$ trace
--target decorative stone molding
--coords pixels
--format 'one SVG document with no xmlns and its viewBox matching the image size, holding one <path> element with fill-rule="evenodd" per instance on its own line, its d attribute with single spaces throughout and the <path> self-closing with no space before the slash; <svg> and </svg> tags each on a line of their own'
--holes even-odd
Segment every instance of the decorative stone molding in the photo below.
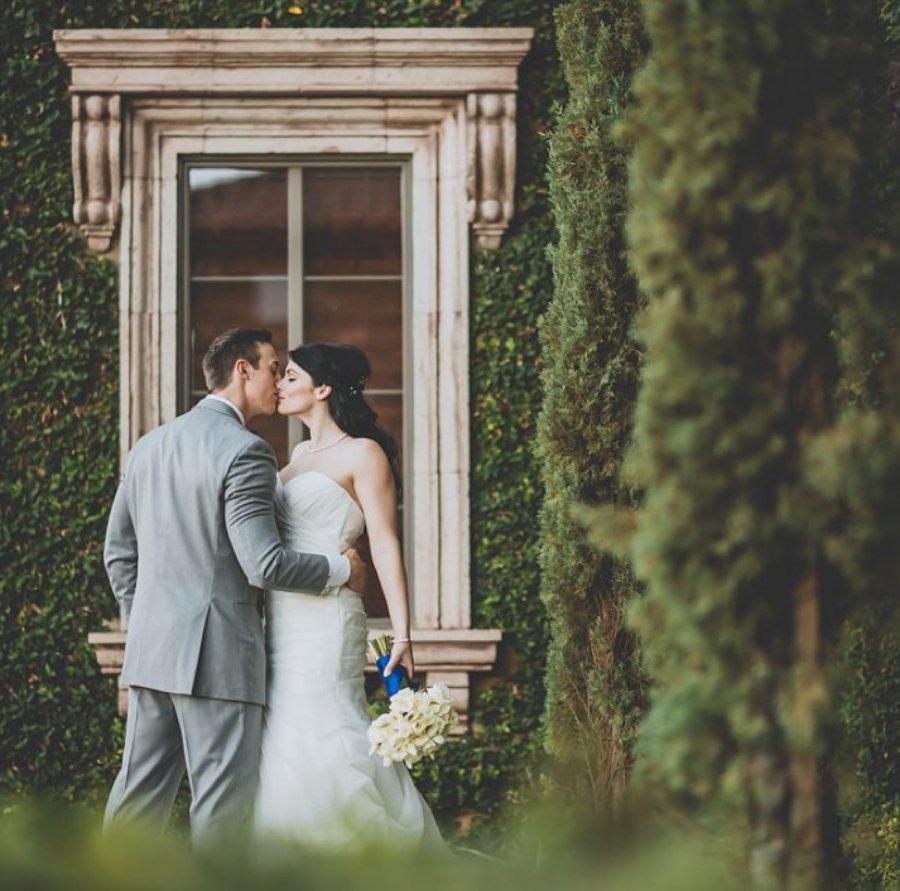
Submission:
<svg viewBox="0 0 900 891">
<path fill-rule="evenodd" d="M 465 29 L 86 30 L 54 32 L 57 51 L 72 69 L 75 220 L 84 229 L 90 250 L 102 252 L 113 249 L 120 216 L 120 434 L 122 458 L 141 435 L 176 416 L 179 407 L 180 185 L 185 160 L 228 158 L 390 160 L 403 167 L 408 213 L 408 326 L 411 435 L 407 452 L 411 484 L 406 508 L 408 560 L 413 592 L 411 615 L 418 665 L 429 681 L 442 680 L 451 690 L 466 728 L 470 673 L 488 671 L 495 661 L 500 631 L 471 629 L 469 511 L 469 274 L 470 226 L 475 247 L 496 247 L 513 216 L 515 175 L 515 113 L 518 66 L 530 46 L 532 29 Z M 119 675 L 124 632 L 111 630 L 90 635 L 104 674 Z"/>
<path fill-rule="evenodd" d="M 498 644 L 501 637 L 500 631 L 471 629 L 466 631 L 427 630 L 413 631 L 411 636 L 414 644 L 417 673 L 423 676 L 426 684 L 443 683 L 449 688 L 454 706 L 459 715 L 459 721 L 453 733 L 460 734 L 468 731 L 469 693 L 469 674 L 490 671 L 496 661 Z M 108 630 L 89 634 L 89 642 L 95 649 L 102 674 L 118 679 L 123 663 L 126 635 L 117 620 L 110 622 Z M 119 714 L 127 713 L 127 687 L 117 683 L 117 702 Z M 373 674 L 376 667 L 369 665 L 365 670 Z M 370 638 L 380 632 L 371 631 Z"/>
<path fill-rule="evenodd" d="M 71 69 L 73 100 L 73 171 L 76 192 L 75 219 L 85 233 L 90 251 L 101 253 L 110 250 L 118 221 L 120 177 L 118 142 L 122 97 L 241 94 L 260 96 L 386 96 L 465 97 L 463 126 L 467 127 L 468 215 L 478 248 L 495 248 L 513 217 L 515 176 L 515 108 L 518 66 L 530 46 L 532 29 L 239 29 L 167 31 L 151 29 L 55 30 L 56 51 Z"/>
<path fill-rule="evenodd" d="M 74 182 L 74 197 L 73 216 L 86 238 L 88 248 L 94 253 L 103 253 L 109 250 L 120 218 L 121 166 L 120 155 L 121 99 L 119 95 L 77 94 L 72 97 L 72 163 Z"/>
<path fill-rule="evenodd" d="M 460 95 L 470 92 L 516 91 L 517 67 L 529 48 L 534 31 L 529 28 L 486 28 L 280 29 L 195 29 L 191 30 L 111 29 L 55 30 L 55 49 L 72 71 L 72 90 L 81 93 L 119 93 L 135 95 L 237 94 L 274 95 Z"/>
<path fill-rule="evenodd" d="M 514 200 L 516 145 L 516 98 L 514 93 L 471 94 L 467 98 L 467 110 L 469 127 L 467 192 L 469 221 L 475 229 L 477 246 L 481 248 L 497 248 L 513 216 Z"/>
</svg>

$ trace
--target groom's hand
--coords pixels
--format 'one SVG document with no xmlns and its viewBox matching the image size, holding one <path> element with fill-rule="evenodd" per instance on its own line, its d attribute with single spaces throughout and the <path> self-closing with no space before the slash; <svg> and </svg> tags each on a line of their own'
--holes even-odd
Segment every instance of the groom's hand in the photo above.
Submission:
<svg viewBox="0 0 900 891">
<path fill-rule="evenodd" d="M 350 561 L 351 572 L 346 584 L 350 589 L 361 595 L 364 593 L 368 579 L 368 566 L 363 560 L 355 549 L 351 548 L 343 553 Z"/>
</svg>

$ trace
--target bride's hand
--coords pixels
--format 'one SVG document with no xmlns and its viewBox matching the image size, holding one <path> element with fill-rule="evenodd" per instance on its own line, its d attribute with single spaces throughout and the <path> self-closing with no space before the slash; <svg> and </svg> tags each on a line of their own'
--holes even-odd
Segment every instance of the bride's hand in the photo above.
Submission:
<svg viewBox="0 0 900 891">
<path fill-rule="evenodd" d="M 384 677 L 388 677 L 399 662 L 406 670 L 408 679 L 412 680 L 414 673 L 414 662 L 411 642 L 407 641 L 393 643 L 391 653 L 391 657 L 384 670 Z"/>
</svg>

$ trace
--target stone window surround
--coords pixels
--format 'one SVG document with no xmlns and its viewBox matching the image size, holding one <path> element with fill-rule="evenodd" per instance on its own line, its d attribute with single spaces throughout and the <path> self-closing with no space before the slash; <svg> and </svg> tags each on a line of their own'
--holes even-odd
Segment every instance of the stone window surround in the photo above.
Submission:
<svg viewBox="0 0 900 891">
<path fill-rule="evenodd" d="M 518 65 L 530 46 L 531 28 L 452 29 L 73 30 L 53 32 L 57 52 L 70 67 L 73 120 L 72 157 L 75 197 L 73 213 L 91 251 L 118 257 L 120 302 L 120 423 L 122 456 L 141 434 L 176 415 L 178 338 L 178 185 L 180 160 L 208 155 L 297 159 L 323 156 L 399 160 L 410 168 L 412 249 L 411 275 L 412 417 L 427 421 L 413 424 L 411 526 L 415 531 L 410 563 L 416 586 L 412 622 L 417 664 L 429 683 L 441 680 L 449 686 L 461 716 L 460 731 L 467 728 L 470 672 L 490 671 L 496 660 L 499 630 L 471 628 L 469 578 L 469 453 L 468 356 L 469 226 L 477 249 L 496 248 L 512 217 L 515 176 L 515 101 Z M 115 628 L 90 635 L 104 674 L 119 674 L 125 633 Z"/>
</svg>

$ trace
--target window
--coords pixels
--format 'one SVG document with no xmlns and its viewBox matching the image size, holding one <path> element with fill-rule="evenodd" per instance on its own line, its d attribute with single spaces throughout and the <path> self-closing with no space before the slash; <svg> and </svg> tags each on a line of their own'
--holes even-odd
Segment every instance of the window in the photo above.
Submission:
<svg viewBox="0 0 900 891">
<path fill-rule="evenodd" d="M 234 163 L 216 165 L 208 158 L 184 164 L 182 182 L 186 197 L 184 226 L 183 381 L 182 411 L 206 396 L 201 359 L 214 337 L 230 327 L 257 327 L 271 329 L 274 345 L 286 365 L 286 351 L 305 341 L 352 343 L 364 349 L 373 367 L 366 394 L 380 421 L 398 443 L 402 468 L 404 435 L 404 323 L 403 168 L 395 163 L 336 164 L 307 162 L 276 166 Z M 299 420 L 276 415 L 252 420 L 250 426 L 273 446 L 280 466 L 286 465 L 294 446 L 308 435 Z M 367 594 L 367 610 L 374 618 L 388 615 L 376 580 Z"/>
<path fill-rule="evenodd" d="M 308 339 L 349 340 L 368 350 L 374 367 L 370 393 L 386 425 L 397 435 L 403 452 L 405 552 L 412 583 L 412 627 L 418 666 L 428 681 L 448 684 L 465 728 L 470 674 L 492 670 L 501 631 L 471 627 L 469 560 L 469 250 L 496 248 L 514 215 L 517 69 L 534 36 L 529 28 L 62 30 L 54 32 L 55 49 L 71 70 L 74 216 L 91 251 L 108 254 L 120 264 L 120 424 L 122 457 L 141 434 L 185 411 L 204 388 L 196 362 L 210 336 L 232 324 L 262 324 L 271 328 L 281 349 Z M 117 674 L 125 636 L 118 630 L 91 634 L 105 672 Z M 303 432 L 275 418 L 261 429 L 284 461 Z"/>
</svg>

